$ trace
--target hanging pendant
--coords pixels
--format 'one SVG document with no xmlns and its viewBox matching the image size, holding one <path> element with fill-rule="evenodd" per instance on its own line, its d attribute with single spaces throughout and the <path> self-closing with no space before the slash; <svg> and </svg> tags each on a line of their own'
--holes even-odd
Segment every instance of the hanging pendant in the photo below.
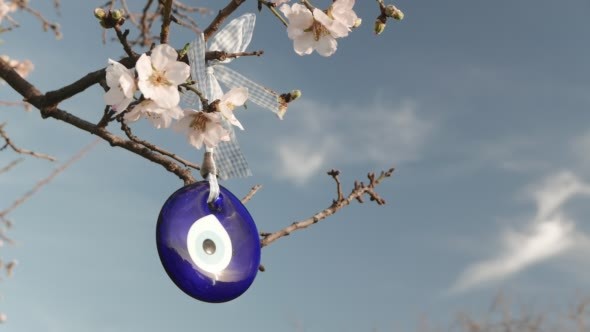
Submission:
<svg viewBox="0 0 590 332">
<path fill-rule="evenodd" d="M 260 261 L 261 250 L 259 236 L 255 223 L 246 208 L 237 197 L 220 185 L 220 196 L 212 203 L 208 205 L 209 184 L 206 180 L 183 187 L 170 196 L 162 208 L 158 220 L 156 231 L 157 248 L 161 262 L 168 275 L 177 286 L 188 295 L 199 300 L 213 303 L 226 302 L 237 298 L 249 288 L 257 273 Z"/>
</svg>

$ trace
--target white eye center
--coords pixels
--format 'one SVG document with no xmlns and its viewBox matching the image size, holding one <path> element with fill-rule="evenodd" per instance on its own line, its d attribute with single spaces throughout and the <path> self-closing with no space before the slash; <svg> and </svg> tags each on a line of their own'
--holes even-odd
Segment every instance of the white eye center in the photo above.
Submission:
<svg viewBox="0 0 590 332">
<path fill-rule="evenodd" d="M 197 267 L 207 272 L 216 274 L 224 270 L 230 263 L 232 256 L 232 244 L 229 235 L 217 218 L 213 215 L 208 215 L 195 221 L 189 230 L 187 237 L 187 246 L 190 257 Z"/>
</svg>

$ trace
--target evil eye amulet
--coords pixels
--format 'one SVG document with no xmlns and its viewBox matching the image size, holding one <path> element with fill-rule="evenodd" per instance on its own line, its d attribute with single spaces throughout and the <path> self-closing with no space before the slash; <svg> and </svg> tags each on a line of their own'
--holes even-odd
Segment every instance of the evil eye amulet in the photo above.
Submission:
<svg viewBox="0 0 590 332">
<path fill-rule="evenodd" d="M 258 271 L 261 250 L 258 232 L 254 221 L 241 201 L 225 188 L 220 186 L 220 197 L 214 202 L 208 205 L 209 183 L 205 181 L 183 187 L 170 196 L 162 208 L 158 220 L 156 232 L 157 247 L 160 259 L 169 277 L 185 293 L 198 300 L 214 303 L 225 302 L 235 299 L 246 291 L 252 283 Z"/>
</svg>

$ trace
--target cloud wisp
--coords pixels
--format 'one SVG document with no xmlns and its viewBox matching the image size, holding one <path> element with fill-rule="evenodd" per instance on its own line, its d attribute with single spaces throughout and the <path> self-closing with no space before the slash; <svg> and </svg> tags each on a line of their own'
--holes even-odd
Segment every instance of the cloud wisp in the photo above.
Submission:
<svg viewBox="0 0 590 332">
<path fill-rule="evenodd" d="M 274 169 L 280 170 L 276 175 L 299 185 L 305 184 L 313 176 L 329 167 L 336 165 L 353 164 L 361 162 L 367 162 L 386 167 L 404 162 L 418 159 L 427 140 L 432 134 L 435 127 L 433 120 L 423 118 L 417 110 L 416 104 L 412 102 L 403 102 L 397 105 L 378 104 L 367 107 L 348 105 L 325 105 L 311 101 L 298 101 L 291 111 L 298 114 L 296 135 L 281 138 L 274 146 L 275 162 Z"/>
<path fill-rule="evenodd" d="M 497 256 L 472 264 L 462 273 L 451 288 L 451 292 L 462 292 L 481 285 L 507 278 L 535 264 L 539 263 L 564 252 L 574 246 L 578 240 L 584 237 L 575 230 L 575 223 L 566 216 L 563 206 L 573 197 L 581 195 L 590 195 L 590 185 L 584 182 L 571 172 L 565 171 L 548 177 L 539 185 L 532 187 L 528 190 L 528 196 L 536 202 L 536 212 L 529 225 L 528 229 L 519 232 L 512 230 L 507 231 L 502 236 Z"/>
</svg>

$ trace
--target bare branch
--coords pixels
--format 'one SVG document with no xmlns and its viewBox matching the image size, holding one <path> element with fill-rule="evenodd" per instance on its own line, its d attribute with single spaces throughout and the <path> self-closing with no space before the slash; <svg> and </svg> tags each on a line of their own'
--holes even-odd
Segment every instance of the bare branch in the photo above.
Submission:
<svg viewBox="0 0 590 332">
<path fill-rule="evenodd" d="M 22 157 L 11 162 L 7 165 L 0 169 L 0 174 L 5 173 L 9 171 L 14 167 L 24 160 Z"/>
<path fill-rule="evenodd" d="M 31 14 L 37 18 L 42 24 L 42 27 L 44 31 L 51 29 L 55 35 L 56 39 L 61 39 L 62 37 L 59 24 L 55 23 L 56 22 L 51 22 L 47 19 L 38 11 L 32 8 L 27 5 L 21 7 L 23 10 Z"/>
<path fill-rule="evenodd" d="M 216 60 L 223 61 L 230 58 L 237 58 L 243 56 L 260 56 L 264 54 L 264 50 L 257 50 L 259 51 L 248 52 L 228 53 L 224 51 L 207 51 L 205 57 L 206 61 Z"/>
<path fill-rule="evenodd" d="M 204 31 L 204 38 L 206 42 L 220 27 L 227 17 L 228 17 L 246 0 L 230 0 L 229 4 L 218 12 L 217 16 L 213 20 L 210 24 Z"/>
<path fill-rule="evenodd" d="M 344 195 L 342 191 L 341 183 L 338 177 L 340 173 L 338 170 L 337 170 L 334 169 L 326 173 L 329 175 L 333 178 L 336 183 L 337 187 L 337 201 L 341 201 L 343 199 Z"/>
<path fill-rule="evenodd" d="M 137 59 L 138 58 L 138 54 L 133 51 L 127 40 L 127 37 L 129 33 L 129 30 L 125 30 L 123 33 L 119 25 L 115 25 L 114 28 L 115 31 L 117 36 L 127 55 L 133 59 Z"/>
<path fill-rule="evenodd" d="M 168 39 L 171 20 L 171 12 L 172 8 L 173 0 L 165 0 L 163 5 L 162 12 L 162 23 L 160 35 L 160 43 L 164 44 L 168 43 Z"/>
<path fill-rule="evenodd" d="M 394 170 L 393 167 L 387 171 L 381 172 L 380 176 L 376 178 L 373 173 L 369 173 L 370 182 L 368 186 L 361 183 L 356 182 L 354 188 L 350 194 L 346 197 L 333 201 L 332 205 L 309 218 L 296 222 L 276 232 L 268 234 L 263 233 L 261 241 L 261 246 L 264 247 L 283 237 L 291 234 L 292 232 L 306 228 L 334 214 L 349 204 L 354 200 L 366 194 L 380 205 L 385 204 L 385 201 L 373 190 L 383 180 L 391 176 Z"/>
<path fill-rule="evenodd" d="M 188 167 L 198 170 L 200 170 L 200 166 L 165 150 L 158 147 L 144 140 L 139 139 L 138 137 L 133 134 L 129 126 L 125 123 L 123 118 L 121 118 L 121 128 L 125 133 L 129 139 L 133 141 L 143 145 L 149 149 L 157 152 L 181 163 Z"/>
<path fill-rule="evenodd" d="M 10 147 L 11 149 L 17 153 L 22 154 L 30 155 L 34 157 L 51 161 L 55 161 L 57 159 L 53 157 L 46 154 L 38 153 L 33 151 L 20 148 L 15 145 L 4 130 L 5 123 L 1 124 L 0 125 L 0 137 L 4 138 L 5 144 L 4 146 L 0 148 L 0 151 L 6 148 L 6 147 Z"/>
<path fill-rule="evenodd" d="M 254 185 L 249 192 L 241 201 L 244 205 L 245 204 L 250 200 L 251 200 L 256 193 L 262 188 L 262 185 Z"/>
<path fill-rule="evenodd" d="M 62 121 L 102 138 L 113 146 L 118 146 L 143 157 L 162 166 L 170 172 L 178 176 L 186 184 L 194 183 L 195 180 L 191 173 L 190 169 L 186 169 L 159 153 L 154 152 L 139 143 L 124 139 L 108 131 L 103 127 L 96 125 L 58 108 L 56 104 L 52 103 L 48 103 L 47 96 L 43 94 L 34 86 L 15 72 L 4 60 L 0 59 L 0 77 L 4 79 L 13 89 L 19 93 L 29 102 L 39 110 L 43 118 L 51 117 Z M 61 91 L 65 89 L 70 92 L 78 89 L 75 83 L 56 91 Z M 83 84 L 89 84 L 85 80 Z"/>
<path fill-rule="evenodd" d="M 54 178 L 73 164 L 81 158 L 91 149 L 98 143 L 98 140 L 94 140 L 94 141 L 85 147 L 77 153 L 70 159 L 62 165 L 54 170 L 50 175 L 38 182 L 34 187 L 12 203 L 9 207 L 2 211 L 0 211 L 0 219 L 4 219 L 6 216 L 28 200 L 44 186 L 51 182 Z"/>
</svg>

